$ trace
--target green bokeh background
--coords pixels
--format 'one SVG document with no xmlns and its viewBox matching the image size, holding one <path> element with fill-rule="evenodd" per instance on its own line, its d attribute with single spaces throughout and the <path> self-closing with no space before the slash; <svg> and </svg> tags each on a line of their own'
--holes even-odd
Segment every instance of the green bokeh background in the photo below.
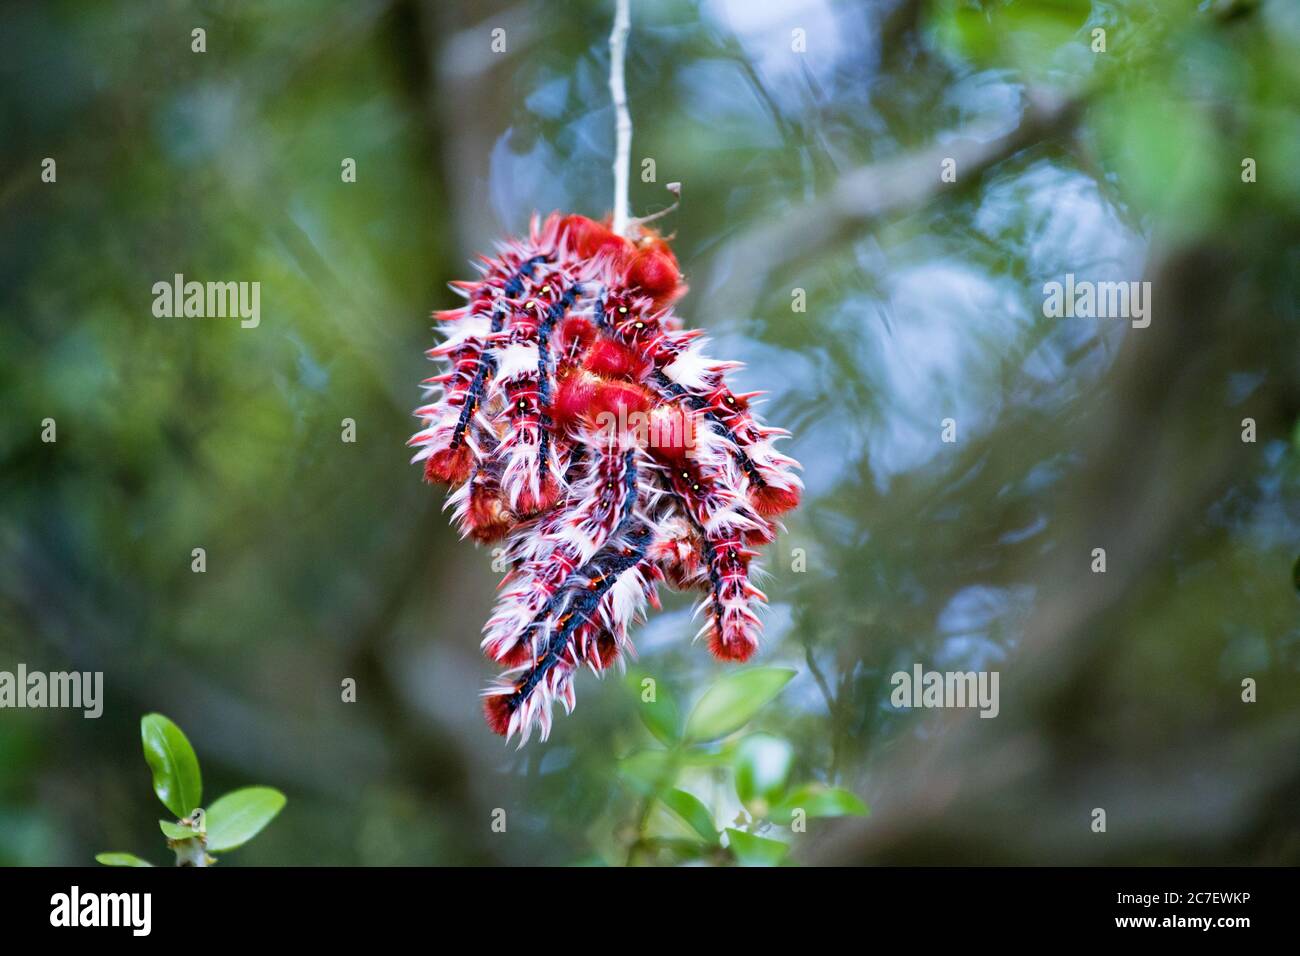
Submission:
<svg viewBox="0 0 1300 956">
<path fill-rule="evenodd" d="M 718 828 L 733 823 L 732 749 L 756 729 L 791 742 L 794 780 L 847 788 L 873 806 L 868 818 L 811 821 L 806 834 L 773 831 L 802 863 L 1300 863 L 1300 497 L 1300 13 L 1294 3 L 1059 0 L 754 3 L 635 2 L 627 79 L 635 127 L 632 209 L 642 215 L 667 205 L 666 182 L 683 182 L 683 207 L 665 222 L 693 289 L 679 311 L 713 335 L 716 354 L 748 362 L 741 387 L 769 389 L 768 420 L 795 433 L 787 448 L 805 463 L 809 498 L 768 553 L 769 637 L 759 662 L 800 672 L 748 726 L 673 781 L 706 802 Z M 600 217 L 611 207 L 613 119 L 607 89 L 608 2 L 130 2 L 8 4 L 0 15 L 0 669 L 103 670 L 107 705 L 98 721 L 63 711 L 0 711 L 0 864 L 86 864 L 101 849 L 165 858 L 136 727 L 146 711 L 169 714 L 193 740 L 212 794 L 259 782 L 285 791 L 287 810 L 227 864 L 513 864 L 690 860 L 689 830 L 627 772 L 655 742 L 639 717 L 638 679 L 651 675 L 684 709 L 727 669 L 691 643 L 689 603 L 675 597 L 640 632 L 632 680 L 580 678 L 577 709 L 544 744 L 509 750 L 483 726 L 476 692 L 492 670 L 476 647 L 498 581 L 488 552 L 458 541 L 405 449 L 432 339 L 428 318 L 471 255 L 553 207 Z M 1001 716 L 893 711 L 888 675 L 916 664 L 1001 672 Z M 1152 281 L 1153 324 L 1042 317 L 1042 285 L 1065 276 Z M 173 277 L 262 282 L 261 323 L 153 317 L 151 287 Z M 973 129 L 987 142 L 1015 131 L 1026 104 L 1067 104 L 1014 148 L 942 185 L 928 158 Z M 859 168 L 893 204 L 856 218 L 837 191 Z M 1089 571 L 1095 547 L 1107 548 L 1106 574 Z M 1107 834 L 1090 831 L 1095 807 L 1108 810 Z M 207 53 L 191 52 L 192 28 L 207 30 Z M 43 158 L 57 160 L 57 183 L 40 181 Z M 207 573 L 190 572 L 194 547 L 206 549 Z M 346 677 L 358 681 L 357 703 L 339 701 Z M 357 182 L 341 182 L 342 158 L 356 159 Z M 1257 681 L 1258 702 L 1241 702 L 1242 679 Z M 41 442 L 43 419 L 57 420 L 57 443 Z M 342 419 L 356 421 L 357 442 L 340 442 Z M 507 833 L 491 830 L 493 809 L 507 809 Z M 939 441 L 949 416 L 959 441 Z"/>
</svg>

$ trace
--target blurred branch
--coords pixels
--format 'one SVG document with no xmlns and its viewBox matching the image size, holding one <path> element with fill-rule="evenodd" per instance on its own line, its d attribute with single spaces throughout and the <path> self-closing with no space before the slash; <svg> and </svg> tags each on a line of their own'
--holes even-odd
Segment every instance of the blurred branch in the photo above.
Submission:
<svg viewBox="0 0 1300 956">
<path fill-rule="evenodd" d="M 1032 98 L 1018 126 L 1010 132 L 1001 132 L 1003 124 L 993 121 L 968 128 L 959 138 L 936 143 L 930 149 L 863 167 L 845 174 L 826 195 L 777 216 L 729 241 L 714 272 L 725 270 L 726 279 L 714 279 L 697 312 L 704 316 L 746 316 L 752 313 L 757 297 L 770 277 L 813 260 L 890 217 L 919 210 L 945 193 L 972 188 L 991 168 L 1031 146 L 1072 130 L 1081 110 L 1082 100 L 1043 96 Z M 941 163 L 946 159 L 955 159 L 957 182 L 950 184 L 941 181 Z"/>
</svg>

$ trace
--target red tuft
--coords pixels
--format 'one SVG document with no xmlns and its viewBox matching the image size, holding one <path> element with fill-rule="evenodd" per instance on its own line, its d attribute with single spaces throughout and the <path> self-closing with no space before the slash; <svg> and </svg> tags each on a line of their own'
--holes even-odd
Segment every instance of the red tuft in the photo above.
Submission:
<svg viewBox="0 0 1300 956">
<path fill-rule="evenodd" d="M 569 355 L 576 343 L 578 352 L 582 352 L 596 339 L 597 329 L 582 315 L 567 317 L 559 326 L 557 338 L 559 345 L 556 354 Z"/>
<path fill-rule="evenodd" d="M 709 631 L 709 649 L 712 655 L 718 660 L 742 663 L 748 660 L 753 654 L 756 649 L 756 644 L 741 640 L 726 642 L 722 641 L 716 625 Z"/>
<path fill-rule="evenodd" d="M 459 484 L 465 481 L 469 476 L 471 465 L 471 451 L 467 444 L 463 443 L 455 449 L 447 448 L 435 452 L 427 459 L 425 467 L 425 479 L 430 482 L 449 484 Z"/>
<path fill-rule="evenodd" d="M 670 586 L 676 590 L 683 591 L 689 590 L 700 584 L 699 570 L 697 561 L 688 562 L 679 557 L 674 556 L 665 563 L 663 570 L 664 577 Z"/>
<path fill-rule="evenodd" d="M 733 393 L 723 385 L 710 394 L 709 399 L 711 409 L 728 419 L 741 412 L 749 411 L 749 398 L 762 393 Z"/>
<path fill-rule="evenodd" d="M 589 413 L 593 422 L 599 425 L 604 412 L 615 416 L 620 424 L 627 423 L 632 412 L 645 412 L 650 406 L 652 400 L 644 388 L 630 382 L 604 381 L 596 387 L 589 406 Z"/>
<path fill-rule="evenodd" d="M 596 639 L 595 647 L 598 669 L 603 670 L 607 668 L 617 660 L 619 653 L 618 645 L 613 635 L 606 631 L 602 631 Z"/>
<path fill-rule="evenodd" d="M 585 367 L 590 371 L 597 374 L 614 377 L 634 377 L 646 365 L 645 360 L 630 349 L 611 339 L 601 339 L 592 345 L 584 360 Z"/>
<path fill-rule="evenodd" d="M 673 301 L 686 291 L 682 284 L 680 270 L 675 256 L 662 240 L 654 239 L 641 246 L 632 257 L 627 270 L 627 280 L 631 285 L 639 286 L 644 293 L 651 296 L 660 307 Z"/>
<path fill-rule="evenodd" d="M 766 518 L 782 514 L 795 508 L 800 500 L 800 491 L 796 488 L 782 488 L 769 484 L 751 489 L 751 500 L 755 509 Z"/>
<path fill-rule="evenodd" d="M 631 245 L 630 241 L 619 237 L 606 226 L 586 217 L 578 215 L 570 215 L 563 220 L 561 229 L 569 234 L 574 253 L 583 258 L 591 258 L 603 252 L 618 254 L 627 251 Z"/>
<path fill-rule="evenodd" d="M 596 376 L 580 372 L 562 379 L 549 411 L 550 416 L 557 425 L 567 430 L 582 419 L 586 413 L 600 381 Z"/>
<path fill-rule="evenodd" d="M 650 432 L 648 440 L 651 451 L 658 457 L 674 464 L 684 463 L 695 446 L 695 418 L 682 407 L 661 405 L 650 412 Z"/>
<path fill-rule="evenodd" d="M 513 711 L 509 703 L 509 695 L 500 694 L 485 697 L 483 707 L 486 721 L 493 732 L 504 737 L 508 732 L 510 720 Z"/>
<path fill-rule="evenodd" d="M 519 496 L 518 501 L 514 508 L 515 514 L 520 517 L 529 517 L 553 507 L 559 498 L 560 491 L 558 483 L 549 472 L 540 480 L 538 492 L 535 496 L 530 487 L 526 484 Z"/>
<path fill-rule="evenodd" d="M 486 544 L 502 539 L 514 525 L 514 519 L 504 507 L 498 493 L 476 483 L 471 489 L 469 504 L 465 523 L 468 529 L 470 537 L 477 542 Z"/>
<path fill-rule="evenodd" d="M 531 651 L 527 641 L 517 643 L 498 657 L 492 657 L 489 652 L 488 656 L 504 668 L 509 669 L 520 666 L 530 661 L 532 657 Z"/>
</svg>

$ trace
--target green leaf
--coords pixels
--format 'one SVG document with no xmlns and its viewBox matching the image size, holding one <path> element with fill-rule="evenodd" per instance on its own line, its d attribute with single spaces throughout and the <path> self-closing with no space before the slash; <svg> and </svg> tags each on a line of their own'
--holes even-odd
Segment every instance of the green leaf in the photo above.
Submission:
<svg viewBox="0 0 1300 956">
<path fill-rule="evenodd" d="M 796 674 L 793 669 L 776 667 L 756 667 L 726 675 L 708 688 L 692 710 L 686 725 L 685 738 L 692 743 L 705 742 L 723 737 L 743 727 L 759 710 L 773 699 Z"/>
<path fill-rule="evenodd" d="M 796 809 L 802 809 L 807 817 L 867 816 L 869 812 L 867 805 L 856 795 L 846 790 L 827 788 L 817 785 L 805 785 L 786 797 L 768 816 L 774 823 L 789 824 Z"/>
<path fill-rule="evenodd" d="M 192 746 L 179 727 L 163 715 L 155 713 L 141 719 L 141 732 L 144 755 L 153 775 L 153 788 L 161 802 L 179 818 L 184 817 L 201 805 L 202 785 L 199 765 Z"/>
<path fill-rule="evenodd" d="M 664 750 L 647 750 L 634 753 L 618 762 L 618 773 L 631 787 L 643 796 L 651 796 L 663 789 L 672 785 L 677 775 L 676 761 L 673 755 Z"/>
<path fill-rule="evenodd" d="M 694 839 L 680 839 L 660 837 L 651 837 L 643 840 L 641 845 L 647 849 L 667 853 L 677 862 L 682 862 L 701 859 L 711 852 L 718 844 L 706 844 Z"/>
<path fill-rule="evenodd" d="M 159 825 L 162 833 L 170 839 L 175 840 L 191 839 L 202 835 L 199 831 L 190 827 L 164 820 L 159 820 Z"/>
<path fill-rule="evenodd" d="M 241 789 L 221 797 L 207 809 L 206 819 L 208 852 L 221 852 L 239 847 L 256 835 L 276 816 L 286 803 L 285 795 L 272 788 L 255 786 Z"/>
<path fill-rule="evenodd" d="M 737 795 L 750 812 L 759 817 L 766 816 L 769 808 L 780 800 L 784 793 L 794 757 L 794 749 L 788 741 L 768 734 L 758 733 L 746 737 L 738 746 L 735 757 L 735 783 Z"/>
<path fill-rule="evenodd" d="M 1146 79 L 1112 92 L 1096 104 L 1098 111 L 1094 135 L 1100 158 L 1115 172 L 1127 198 L 1136 208 L 1159 219 L 1180 236 L 1198 234 L 1221 221 L 1224 204 L 1230 201 L 1219 172 L 1229 161 L 1213 112 L 1179 80 Z"/>
<path fill-rule="evenodd" d="M 1014 3 L 992 4 L 973 4 L 959 0 L 939 0 L 931 15 L 931 25 L 941 45 L 981 66 L 1015 66 L 1039 75 L 1052 66 L 1062 47 L 1080 47 L 1086 50 L 1087 38 L 1080 33 L 1089 18 L 1090 6 L 1087 0 L 1018 0 Z"/>
<path fill-rule="evenodd" d="M 728 828 L 726 832 L 729 839 L 729 846 L 741 866 L 775 866 L 781 863 L 789 851 L 789 846 L 779 841 L 756 836 L 733 828 Z"/>
<path fill-rule="evenodd" d="M 702 746 L 698 746 L 679 752 L 679 759 L 682 765 L 694 768 L 730 768 L 733 751 L 724 745 L 721 749 L 716 750 Z"/>
<path fill-rule="evenodd" d="M 121 852 L 106 852 L 97 854 L 94 859 L 102 865 L 120 867 L 153 867 L 151 863 L 132 854 Z"/>
<path fill-rule="evenodd" d="M 675 698 L 658 679 L 638 671 L 629 672 L 627 680 L 630 687 L 637 696 L 636 703 L 637 713 L 642 722 L 654 737 L 662 743 L 668 746 L 675 744 L 679 738 L 680 717 Z M 654 680 L 654 701 L 647 701 L 645 697 L 648 689 L 643 685 L 645 680 Z"/>
<path fill-rule="evenodd" d="M 671 789 L 661 796 L 662 801 L 708 843 L 715 844 L 719 843 L 719 836 L 714 826 L 711 813 L 701 801 L 689 792 L 678 789 Z"/>
</svg>

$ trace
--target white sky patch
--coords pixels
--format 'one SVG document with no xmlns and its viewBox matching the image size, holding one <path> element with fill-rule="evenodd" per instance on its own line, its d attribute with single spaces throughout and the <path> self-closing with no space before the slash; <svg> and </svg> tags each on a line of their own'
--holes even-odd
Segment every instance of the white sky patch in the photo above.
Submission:
<svg viewBox="0 0 1300 956">
<path fill-rule="evenodd" d="M 967 441 L 986 429 L 996 416 L 999 406 L 989 385 L 999 371 L 1008 343 L 1014 342 L 1026 320 L 1023 305 L 1016 291 L 978 271 L 954 262 L 928 262 L 895 273 L 889 292 L 890 327 L 870 326 L 860 355 L 868 366 L 866 373 L 880 397 L 880 420 L 867 436 L 872 471 L 883 489 L 891 476 L 920 466 L 948 447 L 940 443 L 941 424 L 946 417 L 956 420 L 958 442 Z"/>
<path fill-rule="evenodd" d="M 1023 86 L 1016 84 L 1006 83 L 998 73 L 986 71 L 973 74 L 956 81 L 945 93 L 945 100 L 959 111 L 959 120 L 952 135 L 959 136 L 961 131 L 976 123 L 990 123 L 995 116 L 1003 121 L 1002 128 L 991 135 L 999 135 L 1009 132 L 1019 124 L 1023 108 Z"/>
<path fill-rule="evenodd" d="M 489 161 L 489 193 L 491 206 L 501 227 L 507 231 L 515 230 L 526 215 L 520 210 L 567 208 L 567 193 L 560 184 L 563 180 L 559 175 L 560 158 L 545 137 L 536 137 L 530 150 L 518 154 L 511 142 L 512 131 L 508 129 L 497 140 L 492 149 Z"/>
<path fill-rule="evenodd" d="M 561 75 L 540 84 L 526 95 L 525 106 L 535 115 L 552 120 L 562 119 L 567 104 L 570 85 L 568 77 Z"/>
<path fill-rule="evenodd" d="M 1144 266 L 1145 244 L 1115 214 L 1090 176 L 1041 162 L 1013 179 L 993 183 L 985 193 L 973 223 L 990 238 L 999 234 L 1008 216 L 1033 224 L 1025 255 L 1026 259 L 1051 277 L 1068 272 L 1093 281 L 1139 279 Z"/>
<path fill-rule="evenodd" d="M 1017 177 L 992 184 L 985 193 L 973 224 L 993 242 L 1006 242 L 1011 222 L 1025 223 L 1028 237 L 1024 250 L 1017 250 L 1034 269 L 1031 287 L 1025 288 L 1025 299 L 1036 309 L 1041 309 L 1044 282 L 1061 281 L 1067 272 L 1089 282 L 1138 281 L 1145 272 L 1146 243 L 1120 220 L 1089 176 L 1041 162 Z M 1023 371 L 1045 385 L 1069 380 L 1077 388 L 1086 388 L 1108 365 L 1129 325 L 1101 319 L 1055 320 L 1051 335 L 1026 359 Z M 1082 360 L 1072 358 L 1097 336 L 1104 336 L 1111 345 Z"/>
<path fill-rule="evenodd" d="M 1026 586 L 1003 588 L 982 585 L 975 585 L 962 589 L 953 595 L 938 616 L 937 629 L 944 639 L 935 655 L 935 666 L 949 670 L 986 670 L 995 668 L 1006 656 L 1008 641 L 1014 641 L 1019 635 L 1034 600 L 1034 588 Z"/>
<path fill-rule="evenodd" d="M 691 609 L 687 607 L 652 615 L 637 631 L 634 637 L 639 655 L 643 656 L 662 651 L 689 641 L 689 635 L 695 632 L 696 626 L 691 619 Z"/>
<path fill-rule="evenodd" d="M 782 138 L 777 124 L 763 104 L 738 65 L 731 60 L 702 60 L 682 66 L 675 77 L 682 92 L 682 113 L 709 130 L 711 150 L 774 149 L 782 147 Z"/>
<path fill-rule="evenodd" d="M 713 21 L 722 29 L 735 35 L 758 72 L 776 91 L 798 78 L 806 65 L 817 76 L 828 75 L 841 57 L 854 52 L 848 48 L 832 5 L 822 0 L 706 0 L 701 9 L 702 18 Z M 807 52 L 800 54 L 792 51 L 792 29 L 805 30 Z"/>
</svg>

